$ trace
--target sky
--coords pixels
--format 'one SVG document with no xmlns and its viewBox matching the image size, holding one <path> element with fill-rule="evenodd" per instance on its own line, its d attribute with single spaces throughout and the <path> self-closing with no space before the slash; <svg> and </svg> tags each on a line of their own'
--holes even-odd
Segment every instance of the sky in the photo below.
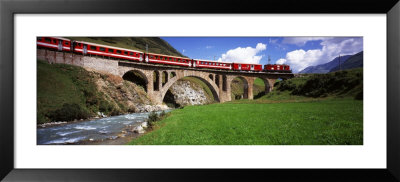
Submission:
<svg viewBox="0 0 400 182">
<path fill-rule="evenodd" d="M 268 63 L 269 56 L 272 64 L 287 64 L 291 66 L 292 70 L 296 73 L 309 66 L 313 66 L 329 62 L 340 55 L 353 55 L 363 50 L 363 41 L 362 37 L 161 37 L 184 55 L 194 59 L 201 59 L 228 62 L 254 63 L 263 65 Z"/>
</svg>

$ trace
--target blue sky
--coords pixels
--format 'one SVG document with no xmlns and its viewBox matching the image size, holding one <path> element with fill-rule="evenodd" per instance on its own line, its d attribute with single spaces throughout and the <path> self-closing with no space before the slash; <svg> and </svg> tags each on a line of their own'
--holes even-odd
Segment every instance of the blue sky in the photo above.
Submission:
<svg viewBox="0 0 400 182">
<path fill-rule="evenodd" d="M 363 50 L 363 41 L 362 37 L 161 37 L 184 55 L 196 59 L 214 60 L 228 62 L 239 62 L 263 64 L 267 64 L 269 55 L 271 59 L 271 63 L 287 64 L 291 65 L 294 72 L 298 72 L 307 67 L 325 63 L 330 61 L 340 54 L 343 55 L 355 54 Z"/>
</svg>

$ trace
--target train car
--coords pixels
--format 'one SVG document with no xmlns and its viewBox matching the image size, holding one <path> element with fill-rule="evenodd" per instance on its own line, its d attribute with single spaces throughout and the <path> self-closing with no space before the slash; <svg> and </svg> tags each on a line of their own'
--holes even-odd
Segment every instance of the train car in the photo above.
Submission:
<svg viewBox="0 0 400 182">
<path fill-rule="evenodd" d="M 192 63 L 192 61 L 190 58 L 173 56 L 159 54 L 151 53 L 147 53 L 145 58 L 145 62 L 156 64 L 176 65 L 179 66 L 187 67 L 191 67 Z"/>
<path fill-rule="evenodd" d="M 254 64 L 238 63 L 232 63 L 233 67 L 233 70 L 240 71 L 262 71 L 262 65 L 260 64 Z"/>
<path fill-rule="evenodd" d="M 290 67 L 289 65 L 283 64 L 268 64 L 264 66 L 264 71 L 269 72 L 291 72 Z"/>
<path fill-rule="evenodd" d="M 37 46 L 41 48 L 45 48 L 60 51 L 70 51 L 71 49 L 71 40 L 59 37 L 37 37 Z"/>
<path fill-rule="evenodd" d="M 143 61 L 143 59 L 144 53 L 140 51 L 110 46 L 103 45 L 92 43 L 81 41 L 73 41 L 73 51 L 84 55 L 90 55 L 103 56 L 110 57 L 118 59 L 122 59 L 132 61 L 139 61 L 139 62 Z"/>
<path fill-rule="evenodd" d="M 227 70 L 231 70 L 232 68 L 232 63 L 225 62 L 221 62 L 205 60 L 200 60 L 197 59 L 193 60 L 193 67 L 196 68 L 203 68 L 216 69 Z"/>
</svg>

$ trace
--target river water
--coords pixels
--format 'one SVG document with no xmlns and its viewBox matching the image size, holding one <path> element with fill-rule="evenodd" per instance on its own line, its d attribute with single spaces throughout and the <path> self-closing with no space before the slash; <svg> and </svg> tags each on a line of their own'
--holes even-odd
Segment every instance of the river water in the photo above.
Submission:
<svg viewBox="0 0 400 182">
<path fill-rule="evenodd" d="M 150 113 L 133 113 L 124 115 L 114 116 L 86 121 L 70 123 L 54 126 L 43 128 L 37 128 L 37 145 L 58 144 L 121 144 L 112 141 L 117 140 L 122 138 L 126 138 L 125 142 L 131 137 L 137 136 L 138 134 L 131 132 L 134 127 L 139 125 L 147 119 Z M 165 112 L 169 112 L 172 110 L 165 110 Z M 162 111 L 156 112 L 161 113 Z"/>
</svg>

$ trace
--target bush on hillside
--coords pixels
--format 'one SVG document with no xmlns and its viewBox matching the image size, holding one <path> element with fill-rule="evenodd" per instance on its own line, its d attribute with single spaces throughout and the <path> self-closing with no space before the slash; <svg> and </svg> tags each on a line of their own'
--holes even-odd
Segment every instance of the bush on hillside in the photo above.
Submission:
<svg viewBox="0 0 400 182">
<path fill-rule="evenodd" d="M 302 84 L 297 84 L 297 85 L 290 80 L 281 81 L 276 83 L 275 85 L 278 91 L 291 91 L 291 95 L 299 95 L 311 97 L 325 97 L 331 94 L 341 95 L 349 93 L 349 91 L 355 88 L 361 84 L 362 86 L 362 72 L 356 72 L 356 73 L 348 71 L 342 71 L 329 74 L 316 74 L 311 76 Z M 362 90 L 361 91 L 361 96 L 357 96 L 357 98 L 362 99 Z"/>
<path fill-rule="evenodd" d="M 159 120 L 159 115 L 155 112 L 154 111 L 150 113 L 148 117 L 148 120 L 147 120 L 149 128 L 152 128 L 154 126 L 155 122 Z"/>
<path fill-rule="evenodd" d="M 51 119 L 53 121 L 71 121 L 75 119 L 86 119 L 90 117 L 90 113 L 84 108 L 82 108 L 79 104 L 73 103 L 65 103 L 61 108 L 49 113 L 47 117 Z"/>
</svg>

